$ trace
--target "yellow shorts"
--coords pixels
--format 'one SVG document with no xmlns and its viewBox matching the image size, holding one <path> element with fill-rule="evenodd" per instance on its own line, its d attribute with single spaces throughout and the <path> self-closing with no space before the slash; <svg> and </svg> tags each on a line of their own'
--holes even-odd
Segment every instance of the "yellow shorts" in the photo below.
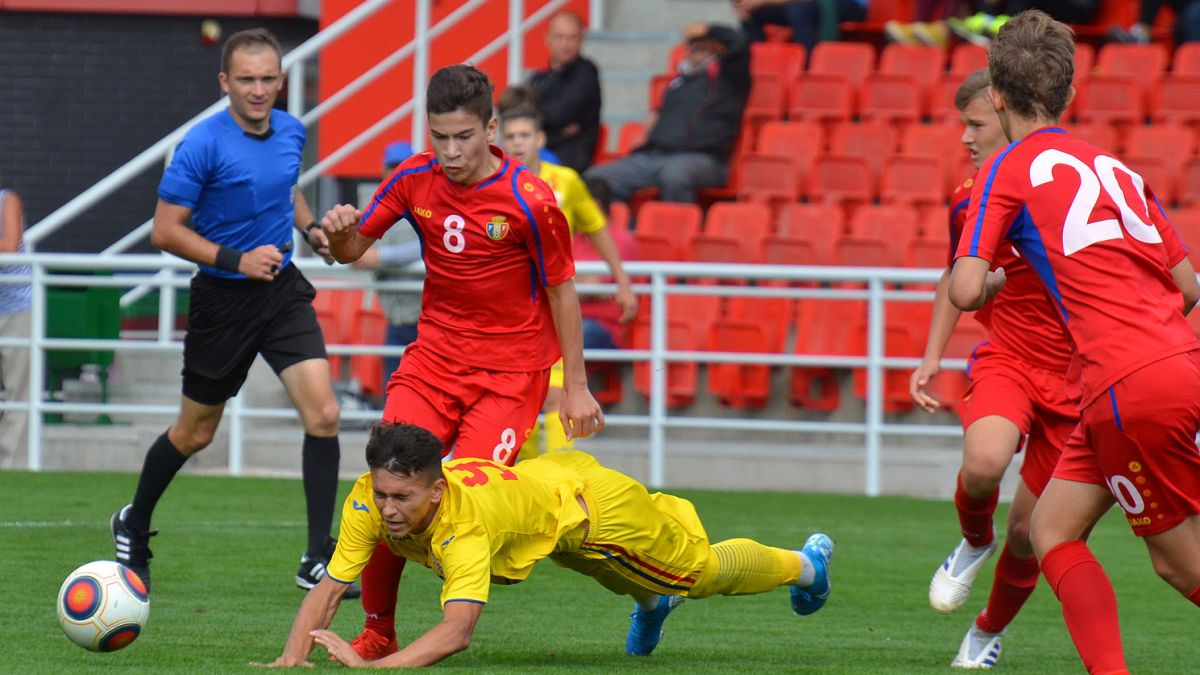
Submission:
<svg viewBox="0 0 1200 675">
<path fill-rule="evenodd" d="M 661 493 L 650 494 L 640 483 L 616 471 L 604 467 L 584 452 L 567 451 L 544 455 L 539 461 L 548 460 L 565 465 L 584 478 L 586 487 L 583 495 L 589 512 L 589 521 L 586 536 L 577 544 L 550 556 L 556 563 L 588 575 L 616 593 L 643 597 L 650 594 L 687 595 L 708 562 L 710 547 L 707 535 L 693 505 L 687 500 Z"/>
<path fill-rule="evenodd" d="M 550 371 L 549 384 L 550 388 L 564 389 L 564 371 L 563 360 L 561 358 L 553 364 Z"/>
</svg>

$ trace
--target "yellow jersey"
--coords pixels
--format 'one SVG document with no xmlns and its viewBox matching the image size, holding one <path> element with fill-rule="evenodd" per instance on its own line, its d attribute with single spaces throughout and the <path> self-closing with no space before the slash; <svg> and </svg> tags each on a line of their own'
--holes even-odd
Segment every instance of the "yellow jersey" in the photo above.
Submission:
<svg viewBox="0 0 1200 675">
<path fill-rule="evenodd" d="M 326 572 L 335 580 L 348 584 L 359 576 L 378 542 L 383 540 L 394 553 L 429 567 L 443 580 L 442 605 L 449 601 L 488 602 L 489 583 L 510 584 L 526 580 L 536 562 L 559 550 L 578 548 L 582 540 L 586 515 L 578 500 L 586 486 L 583 477 L 560 463 L 539 458 L 510 467 L 479 459 L 452 460 L 442 467 L 447 485 L 439 507 L 426 531 L 398 539 L 389 534 L 374 502 L 371 473 L 360 476 L 344 503 L 338 545 Z"/>
<path fill-rule="evenodd" d="M 542 162 L 538 176 L 552 188 L 560 209 L 564 213 L 573 234 L 591 234 L 602 230 L 606 225 L 605 217 L 578 173 L 568 167 Z"/>
</svg>

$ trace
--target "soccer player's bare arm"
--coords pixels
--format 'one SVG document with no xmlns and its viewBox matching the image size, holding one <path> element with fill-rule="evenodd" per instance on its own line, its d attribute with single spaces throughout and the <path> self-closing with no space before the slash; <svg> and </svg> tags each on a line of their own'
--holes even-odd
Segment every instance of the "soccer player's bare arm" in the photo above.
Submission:
<svg viewBox="0 0 1200 675">
<path fill-rule="evenodd" d="M 950 337 L 961 315 L 961 311 L 950 302 L 948 293 L 950 274 L 950 269 L 945 269 L 936 287 L 934 305 L 929 332 L 922 362 L 910 377 L 910 396 L 922 409 L 932 414 L 941 404 L 926 392 L 925 388 L 936 374 L 940 371 L 940 361 Z"/>
<path fill-rule="evenodd" d="M 476 624 L 486 605 L 471 601 L 449 601 L 444 606 L 443 619 L 427 632 L 399 651 L 376 661 L 365 662 L 339 637 L 328 631 L 320 631 L 316 638 L 317 642 L 328 649 L 331 655 L 345 665 L 384 668 L 397 668 L 420 667 L 434 664 L 469 647 Z"/>
<path fill-rule="evenodd" d="M 990 261 L 978 257 L 964 256 L 956 260 L 950 276 L 948 295 L 951 303 L 961 311 L 975 311 L 982 307 L 1002 289 L 1006 279 L 1003 270 L 989 271 Z"/>
<path fill-rule="evenodd" d="M 1197 282 L 1196 273 L 1190 261 L 1186 257 L 1171 268 L 1171 274 L 1175 284 L 1182 293 L 1184 301 L 1182 311 L 1185 316 L 1191 311 L 1200 299 L 1200 283 Z"/>
<path fill-rule="evenodd" d="M 349 263 L 358 260 L 362 255 L 376 240 L 357 231 L 363 212 L 352 206 L 343 204 L 334 206 L 322 217 L 321 226 L 328 240 L 331 254 L 338 262 Z"/>
<path fill-rule="evenodd" d="M 187 224 L 193 210 L 188 207 L 168 202 L 160 198 L 157 203 L 151 233 L 151 241 L 157 248 L 195 263 L 211 265 L 218 262 L 218 255 L 222 247 L 199 234 Z M 245 252 L 233 252 L 237 267 L 234 271 L 260 281 L 272 281 L 282 261 L 282 253 L 273 245 L 267 244 Z"/>
<path fill-rule="evenodd" d="M 273 667 L 287 667 L 301 665 L 309 665 L 307 659 L 312 649 L 314 642 L 313 632 L 323 630 L 329 626 L 348 585 L 332 580 L 327 574 L 306 594 L 295 619 L 282 655 L 268 666 Z"/>
<path fill-rule="evenodd" d="M 564 393 L 562 406 L 559 413 L 569 438 L 584 438 L 600 430 L 604 425 L 603 412 L 589 391 L 582 353 L 582 329 L 580 307 L 573 280 L 569 279 L 559 285 L 546 287 L 549 303 L 563 358 L 564 374 Z"/>
</svg>

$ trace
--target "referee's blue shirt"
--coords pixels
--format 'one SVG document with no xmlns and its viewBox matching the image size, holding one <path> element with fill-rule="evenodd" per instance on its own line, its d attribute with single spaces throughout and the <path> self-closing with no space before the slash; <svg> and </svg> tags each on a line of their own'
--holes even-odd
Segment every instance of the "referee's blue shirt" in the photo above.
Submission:
<svg viewBox="0 0 1200 675">
<path fill-rule="evenodd" d="M 244 132 L 227 109 L 212 115 L 190 129 L 178 146 L 159 184 L 158 195 L 165 202 L 193 209 L 192 220 L 195 231 L 209 241 L 241 251 L 248 251 L 265 244 L 283 246 L 291 241 L 294 221 L 294 188 L 298 181 L 306 132 L 299 120 L 284 111 L 272 109 L 270 123 L 271 133 L 263 139 Z M 231 273 L 201 264 L 204 273 L 226 278 L 246 278 L 241 274 Z M 291 263 L 292 251 L 284 254 L 281 269 Z"/>
</svg>

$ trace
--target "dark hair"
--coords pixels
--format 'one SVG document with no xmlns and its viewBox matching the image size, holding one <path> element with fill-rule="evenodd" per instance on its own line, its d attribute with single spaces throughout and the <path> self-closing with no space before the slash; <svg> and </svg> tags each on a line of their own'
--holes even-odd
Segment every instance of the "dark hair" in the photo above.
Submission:
<svg viewBox="0 0 1200 675">
<path fill-rule="evenodd" d="M 424 428 L 415 425 L 377 422 L 372 427 L 366 448 L 366 461 L 370 469 L 381 469 L 399 476 L 414 477 L 424 475 L 430 483 L 441 476 L 441 461 L 443 446 L 440 440 Z"/>
<path fill-rule="evenodd" d="M 500 111 L 500 121 L 502 126 L 507 124 L 511 121 L 523 119 L 530 120 L 538 131 L 543 130 L 543 124 L 542 115 L 536 110 L 530 107 L 524 106 L 517 106 Z"/>
<path fill-rule="evenodd" d="M 1056 119 L 1060 117 L 1068 102 L 1074 74 L 1074 33 L 1070 27 L 1037 10 L 1029 10 L 1016 15 L 1003 25 L 989 49 L 989 70 L 991 86 L 1003 96 L 1007 107 L 1020 117 L 1040 116 Z"/>
<path fill-rule="evenodd" d="M 502 119 L 508 110 L 516 108 L 528 108 L 540 114 L 543 108 L 540 94 L 532 85 L 522 84 L 516 84 L 508 87 L 500 94 L 496 107 Z"/>
<path fill-rule="evenodd" d="M 235 33 L 229 37 L 223 46 L 222 53 L 222 67 L 221 72 L 228 73 L 232 55 L 235 51 L 246 49 L 253 50 L 265 47 L 273 50 L 282 61 L 282 49 L 278 41 L 272 33 L 263 28 L 252 28 Z"/>
<path fill-rule="evenodd" d="M 990 85 L 988 68 L 981 68 L 968 75 L 959 86 L 954 96 L 954 106 L 960 111 L 964 111 L 975 98 L 984 94 Z"/>
<path fill-rule="evenodd" d="M 477 117 L 485 124 L 492 119 L 492 95 L 494 88 L 487 75 L 470 65 L 455 65 L 442 68 L 435 72 L 428 82 L 426 98 L 426 114 L 439 114 L 450 113 L 461 109 Z"/>
</svg>

